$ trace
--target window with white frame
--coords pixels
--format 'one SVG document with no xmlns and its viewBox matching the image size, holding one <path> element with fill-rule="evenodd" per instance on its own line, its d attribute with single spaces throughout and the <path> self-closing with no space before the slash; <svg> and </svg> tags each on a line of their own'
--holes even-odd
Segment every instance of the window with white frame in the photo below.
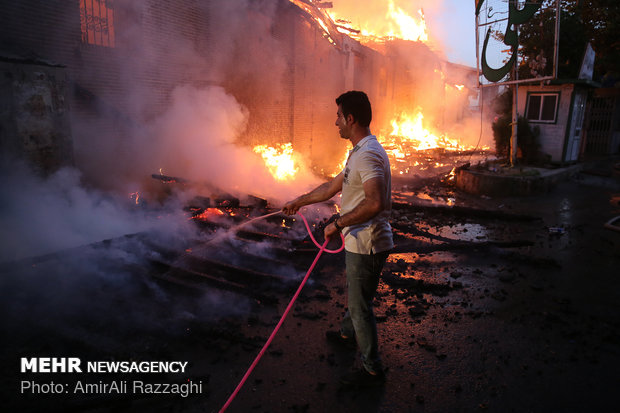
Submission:
<svg viewBox="0 0 620 413">
<path fill-rule="evenodd" d="M 528 95 L 527 102 L 526 117 L 529 121 L 536 122 L 541 122 L 552 123 L 556 122 L 557 109 L 559 98 L 559 93 L 530 93 Z"/>
</svg>

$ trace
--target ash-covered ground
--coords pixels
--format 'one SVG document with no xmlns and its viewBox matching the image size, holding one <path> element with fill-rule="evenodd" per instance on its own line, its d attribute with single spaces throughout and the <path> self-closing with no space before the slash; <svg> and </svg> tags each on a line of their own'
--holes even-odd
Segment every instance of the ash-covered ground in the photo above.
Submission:
<svg viewBox="0 0 620 413">
<path fill-rule="evenodd" d="M 593 167 L 560 184 L 550 194 L 516 198 L 469 196 L 438 180 L 402 181 L 395 184 L 393 225 L 397 247 L 386 265 L 375 302 L 381 350 L 388 377 L 383 388 L 358 390 L 342 389 L 337 379 L 358 363 L 356 355 L 329 344 L 324 331 L 336 328 L 347 304 L 343 254 L 324 256 L 273 343 L 231 405 L 230 412 L 602 412 L 617 411 L 618 369 L 620 365 L 620 233 L 604 227 L 605 222 L 620 214 L 620 172 L 609 162 Z M 170 282 L 152 275 L 166 273 L 152 264 L 163 259 L 161 249 L 154 261 L 147 240 L 137 235 L 60 255 L 4 267 L 1 288 L 4 337 L 2 392 L 8 411 L 44 411 L 191 412 L 218 411 L 230 395 L 275 326 L 315 253 L 305 251 L 288 257 L 292 276 L 242 292 Z M 186 374 L 40 374 L 19 372 L 19 358 L 34 357 L 79 357 L 83 360 L 180 360 L 189 362 Z M 142 394 L 21 394 L 21 381 L 73 383 L 81 380 L 90 383 L 139 380 L 168 383 L 202 382 L 202 393 L 187 396 Z M 182 250 L 188 246 L 177 240 L 166 244 L 172 250 Z"/>
</svg>

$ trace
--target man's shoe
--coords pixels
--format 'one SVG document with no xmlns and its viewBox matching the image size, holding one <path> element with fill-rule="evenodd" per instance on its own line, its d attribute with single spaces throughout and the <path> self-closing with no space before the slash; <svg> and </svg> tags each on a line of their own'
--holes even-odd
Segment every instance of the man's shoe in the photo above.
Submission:
<svg viewBox="0 0 620 413">
<path fill-rule="evenodd" d="M 357 347 L 356 339 L 353 337 L 346 337 L 342 335 L 339 331 L 327 331 L 326 336 L 327 340 L 331 342 L 341 346 L 348 349 L 355 350 Z"/>
<path fill-rule="evenodd" d="M 350 373 L 344 376 L 340 379 L 340 385 L 351 388 L 352 387 L 376 387 L 384 385 L 385 381 L 385 374 L 383 370 L 379 371 L 375 374 L 370 373 L 366 369 L 362 368 Z"/>
</svg>

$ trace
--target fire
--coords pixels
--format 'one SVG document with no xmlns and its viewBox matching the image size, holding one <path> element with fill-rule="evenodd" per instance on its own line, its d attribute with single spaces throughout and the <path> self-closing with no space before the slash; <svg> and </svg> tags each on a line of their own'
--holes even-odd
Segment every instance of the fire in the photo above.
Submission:
<svg viewBox="0 0 620 413">
<path fill-rule="evenodd" d="M 405 175 L 415 171 L 444 168 L 450 164 L 434 159 L 434 154 L 426 152 L 438 149 L 442 151 L 460 151 L 476 149 L 472 146 L 462 144 L 459 140 L 450 138 L 444 133 L 435 133 L 424 124 L 424 115 L 419 109 L 413 116 L 403 112 L 391 121 L 392 131 L 388 135 L 378 134 L 377 139 L 383 146 L 389 158 L 392 171 L 401 175 Z M 338 172 L 334 176 L 344 168 L 349 153 L 344 155 L 343 162 Z M 482 146 L 480 150 L 488 150 L 488 146 Z M 454 168 L 450 175 L 454 177 Z"/>
<path fill-rule="evenodd" d="M 441 148 L 449 150 L 456 150 L 461 149 L 457 140 L 451 139 L 444 135 L 437 135 L 433 133 L 425 127 L 423 122 L 424 116 L 419 110 L 415 115 L 410 116 L 403 112 L 397 119 L 392 120 L 392 131 L 389 137 L 384 139 L 382 143 L 390 144 L 391 150 L 395 158 L 404 158 L 406 152 L 402 146 L 403 142 L 408 146 L 413 146 L 413 149 L 421 151 L 430 149 Z"/>
<path fill-rule="evenodd" d="M 300 168 L 294 162 L 292 143 L 284 143 L 273 147 L 265 145 L 258 145 L 253 148 L 254 152 L 261 155 L 270 173 L 276 180 L 283 181 L 294 177 Z"/>
<path fill-rule="evenodd" d="M 225 213 L 219 209 L 217 208 L 206 208 L 203 212 L 197 215 L 192 216 L 190 219 L 194 219 L 205 220 L 209 219 L 211 217 L 215 217 L 225 215 Z"/>
<path fill-rule="evenodd" d="M 447 176 L 447 180 L 452 181 L 454 181 L 456 176 L 455 173 L 456 167 L 453 167 L 449 174 Z"/>
<path fill-rule="evenodd" d="M 342 160 L 338 165 L 336 169 L 331 175 L 333 177 L 335 177 L 339 174 L 345 169 L 348 158 L 349 153 L 347 151 L 343 156 Z"/>
<path fill-rule="evenodd" d="M 417 10 L 421 20 L 418 21 L 400 8 L 395 6 L 393 1 L 389 0 L 389 10 L 386 17 L 393 20 L 396 24 L 397 30 L 388 34 L 388 37 L 394 37 L 406 40 L 419 41 L 423 42 L 428 41 L 428 36 L 423 9 Z"/>
<path fill-rule="evenodd" d="M 303 10 L 321 27 L 323 35 L 332 45 L 336 45 L 336 41 L 334 40 L 332 30 L 330 30 L 329 26 L 335 27 L 333 25 L 333 21 L 331 21 L 330 15 L 322 10 L 323 8 L 321 3 L 316 3 L 315 5 L 312 1 L 302 0 L 288 0 Z M 328 21 L 330 25 L 327 24 Z"/>
<path fill-rule="evenodd" d="M 456 85 L 458 84 L 451 85 L 447 83 L 445 85 L 446 92 L 453 91 L 457 90 L 455 91 L 461 92 L 465 89 L 465 85 Z"/>
<path fill-rule="evenodd" d="M 140 197 L 139 192 L 132 192 L 134 193 L 130 193 L 129 196 L 132 201 L 135 201 L 135 204 L 138 205 L 139 203 L 139 199 Z"/>
<path fill-rule="evenodd" d="M 366 18 L 359 16 L 348 16 L 345 18 L 332 9 L 327 12 L 337 24 L 338 31 L 356 39 L 363 43 L 381 42 L 397 38 L 398 39 L 423 42 L 427 42 L 429 38 L 424 13 L 422 9 L 418 9 L 417 16 L 412 16 L 396 4 L 396 0 L 389 0 L 385 6 L 384 13 L 385 18 L 380 18 L 375 14 Z M 358 28 L 353 27 L 351 21 L 348 18 L 353 18 L 361 26 Z"/>
</svg>

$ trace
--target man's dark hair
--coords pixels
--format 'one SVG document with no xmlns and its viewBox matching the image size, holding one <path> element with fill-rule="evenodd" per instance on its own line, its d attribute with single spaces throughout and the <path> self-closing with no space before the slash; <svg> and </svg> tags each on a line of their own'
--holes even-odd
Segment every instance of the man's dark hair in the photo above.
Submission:
<svg viewBox="0 0 620 413">
<path fill-rule="evenodd" d="M 372 113 L 370 101 L 365 93 L 361 91 L 349 91 L 340 95 L 336 100 L 336 105 L 341 105 L 343 114 L 345 118 L 349 115 L 353 115 L 354 119 L 363 127 L 369 127 L 372 117 Z"/>
</svg>

